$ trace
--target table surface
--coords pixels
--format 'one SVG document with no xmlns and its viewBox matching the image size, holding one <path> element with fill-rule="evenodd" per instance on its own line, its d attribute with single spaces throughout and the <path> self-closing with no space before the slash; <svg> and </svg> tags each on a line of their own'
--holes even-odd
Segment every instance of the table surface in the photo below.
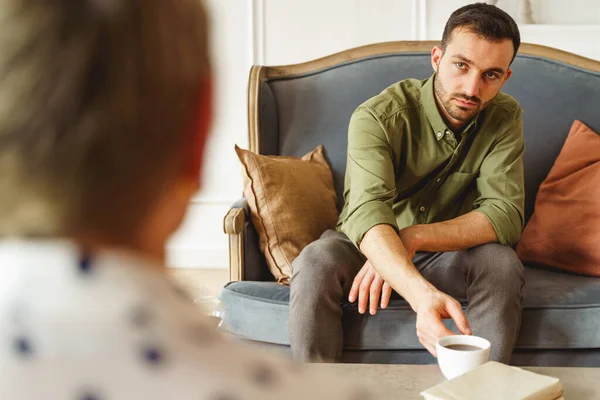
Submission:
<svg viewBox="0 0 600 400">
<path fill-rule="evenodd" d="M 382 398 L 388 398 L 412 400 L 422 399 L 419 393 L 445 380 L 437 365 L 409 365 L 387 364 L 312 364 L 310 368 L 322 369 L 349 379 L 363 382 L 381 392 Z M 600 399 L 600 368 L 543 367 L 521 367 L 533 372 L 558 378 L 563 383 L 565 400 L 583 400 Z"/>
</svg>

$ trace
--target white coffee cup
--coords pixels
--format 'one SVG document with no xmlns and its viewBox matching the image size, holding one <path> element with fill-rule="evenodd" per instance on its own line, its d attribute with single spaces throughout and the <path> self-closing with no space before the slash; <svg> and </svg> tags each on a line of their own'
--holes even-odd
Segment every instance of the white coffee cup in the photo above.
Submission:
<svg viewBox="0 0 600 400">
<path fill-rule="evenodd" d="M 444 376 L 450 380 L 471 370 L 489 361 L 489 358 L 491 345 L 489 341 L 480 337 L 468 335 L 451 335 L 440 338 L 436 344 L 437 358 L 439 366 Z M 465 346 L 469 346 L 477 348 L 471 350 L 461 349 Z"/>
</svg>

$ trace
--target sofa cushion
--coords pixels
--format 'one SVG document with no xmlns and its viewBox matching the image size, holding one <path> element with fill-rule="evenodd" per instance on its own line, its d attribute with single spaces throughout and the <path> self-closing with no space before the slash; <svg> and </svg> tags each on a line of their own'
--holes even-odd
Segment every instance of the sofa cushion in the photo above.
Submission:
<svg viewBox="0 0 600 400">
<path fill-rule="evenodd" d="M 517 344 L 517 349 L 571 349 L 600 348 L 600 279 L 527 267 L 525 271 L 526 280 L 522 324 Z M 226 307 L 224 328 L 232 334 L 252 340 L 289 345 L 288 315 L 289 287 L 279 285 L 274 282 L 255 282 L 241 281 L 227 284 L 222 290 L 221 297 Z M 356 305 L 343 303 L 344 346 L 345 350 L 378 350 L 423 349 L 415 333 L 415 314 L 404 300 L 391 300 L 387 309 L 381 310 L 374 316 L 358 314 Z M 453 331 L 457 331 L 451 321 L 446 322 Z M 462 301 L 463 309 L 466 303 Z"/>
<path fill-rule="evenodd" d="M 252 222 L 258 233 L 260 240 L 259 246 L 265 256 L 268 267 L 277 281 L 282 284 L 288 284 L 291 276 L 291 264 L 305 246 L 319 238 L 324 231 L 335 227 L 338 215 L 331 171 L 323 153 L 323 146 L 319 146 L 301 158 L 280 156 L 262 156 L 240 148 L 236 146 L 235 149 L 244 168 L 244 193 L 251 211 Z"/>
<path fill-rule="evenodd" d="M 600 136 L 580 121 L 574 121 L 567 139 L 548 176 L 541 184 L 537 194 L 534 213 L 525 228 L 517 247 L 517 254 L 523 262 L 539 264 L 581 274 L 600 277 L 600 228 L 600 142 Z"/>
</svg>

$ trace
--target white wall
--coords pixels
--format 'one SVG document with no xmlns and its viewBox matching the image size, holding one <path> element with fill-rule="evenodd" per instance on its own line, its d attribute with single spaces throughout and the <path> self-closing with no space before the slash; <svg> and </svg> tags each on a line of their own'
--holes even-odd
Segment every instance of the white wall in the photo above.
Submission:
<svg viewBox="0 0 600 400">
<path fill-rule="evenodd" d="M 413 13 L 416 2 L 409 0 L 306 0 L 298 1 L 264 0 L 264 63 L 269 64 L 286 64 L 302 62 L 321 57 L 350 48 L 378 42 L 395 40 L 399 38 L 412 39 Z"/>
<path fill-rule="evenodd" d="M 167 265 L 174 267 L 185 267 L 226 268 L 228 264 L 227 238 L 222 229 L 222 219 L 228 209 L 230 204 L 241 196 L 242 188 L 238 163 L 234 150 L 234 144 L 247 148 L 246 88 L 248 77 L 248 72 L 253 62 L 252 13 L 253 5 L 251 1 L 241 0 L 205 0 L 212 20 L 212 36 L 213 70 L 215 82 L 216 102 L 215 117 L 210 140 L 207 146 L 201 192 L 195 196 L 190 205 L 186 219 L 180 229 L 172 238 L 167 246 Z"/>
<path fill-rule="evenodd" d="M 382 41 L 403 40 L 439 40 L 446 20 L 453 10 L 472 1 L 458 0 L 205 0 L 212 17 L 214 74 L 216 79 L 217 105 L 212 137 L 207 149 L 202 191 L 192 201 L 185 222 L 167 246 L 168 264 L 173 267 L 202 268 L 226 268 L 228 264 L 227 238 L 222 229 L 222 219 L 231 203 L 241 196 L 241 175 L 238 161 L 233 150 L 234 143 L 247 148 L 247 129 L 246 100 L 248 72 L 252 64 L 287 64 L 307 61 L 353 47 Z M 600 60 L 600 0 L 533 0 L 531 4 L 532 16 L 536 25 L 521 25 L 522 41 L 548 45 Z M 516 18 L 520 16 L 519 0 L 498 0 L 497 5 Z"/>
</svg>

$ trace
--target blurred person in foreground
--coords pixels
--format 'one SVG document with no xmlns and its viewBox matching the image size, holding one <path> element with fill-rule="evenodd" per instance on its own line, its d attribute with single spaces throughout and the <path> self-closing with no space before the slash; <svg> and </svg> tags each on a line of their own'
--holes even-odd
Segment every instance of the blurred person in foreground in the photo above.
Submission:
<svg viewBox="0 0 600 400">
<path fill-rule="evenodd" d="M 199 0 L 3 0 L 0 5 L 0 272 L 0 399 L 69 399 L 78 400 L 151 399 L 224 399 L 366 398 L 350 385 L 332 383 L 330 377 L 296 369 L 289 363 L 224 341 L 201 318 L 196 307 L 166 278 L 163 263 L 165 241 L 181 222 L 191 195 L 199 189 L 199 172 L 212 109 L 210 65 L 207 46 L 207 19 Z"/>
</svg>

